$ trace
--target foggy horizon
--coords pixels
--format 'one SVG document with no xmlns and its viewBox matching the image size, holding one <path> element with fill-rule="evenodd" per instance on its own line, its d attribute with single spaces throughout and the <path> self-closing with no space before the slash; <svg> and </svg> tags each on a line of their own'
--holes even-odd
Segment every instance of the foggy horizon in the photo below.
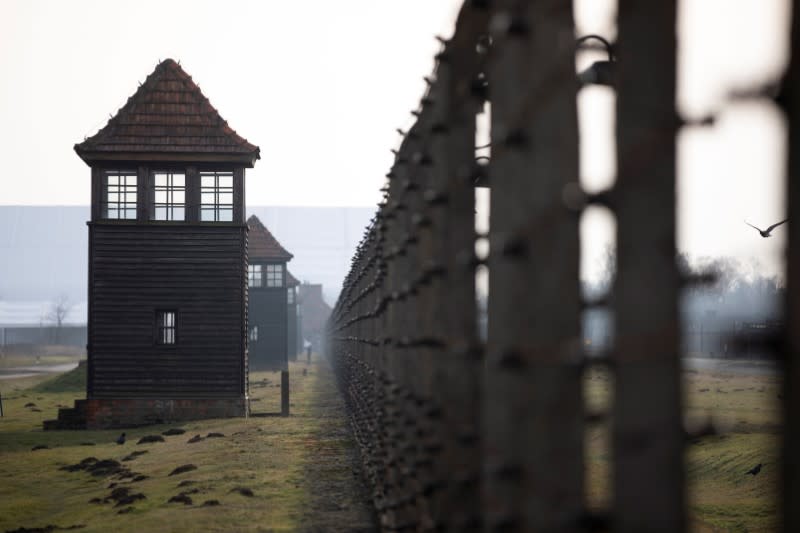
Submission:
<svg viewBox="0 0 800 533">
<path fill-rule="evenodd" d="M 88 205 L 89 171 L 71 147 L 102 127 L 152 70 L 158 59 L 176 58 L 235 130 L 261 148 L 261 160 L 247 172 L 247 198 L 256 205 L 319 206 L 375 206 L 400 137 L 394 129 L 409 127 L 439 44 L 434 35 L 450 35 L 459 2 L 419 0 L 380 4 L 358 0 L 338 4 L 312 3 L 320 16 L 309 18 L 301 4 L 231 2 L 223 9 L 212 2 L 171 3 L 141 2 L 121 21 L 114 6 L 87 0 L 76 2 L 5 2 L 0 7 L 0 67 L 11 83 L 0 85 L 0 115 L 7 126 L 0 134 L 0 146 L 16 157 L 6 159 L 8 178 L 0 182 L 0 203 L 7 205 Z M 788 59 L 788 1 L 763 4 L 755 0 L 741 0 L 734 11 L 722 0 L 681 4 L 678 16 L 678 67 L 677 108 L 689 119 L 715 114 L 714 126 L 685 128 L 678 134 L 678 208 L 677 247 L 694 258 L 731 256 L 747 264 L 755 258 L 769 274 L 783 276 L 785 239 L 780 229 L 768 242 L 746 227 L 742 220 L 764 226 L 784 218 L 785 207 L 780 192 L 784 182 L 785 123 L 773 104 L 765 100 L 738 101 L 729 96 L 735 91 L 756 87 L 776 79 Z M 594 86 L 579 91 L 581 184 L 590 192 L 613 185 L 616 168 L 613 137 L 615 96 L 609 88 Z M 602 209 L 593 208 L 584 213 L 582 279 L 595 279 L 598 259 L 613 237 L 613 222 Z M 577 35 L 594 33 L 615 39 L 615 1 L 578 0 L 574 8 Z M 236 39 L 209 42 L 204 37 L 220 23 L 239 28 Z M 128 46 L 144 23 L 162 37 Z M 284 21 L 302 20 L 319 40 L 306 40 Z M 68 31 L 77 19 L 98 29 L 91 36 Z M 597 58 L 597 51 L 577 54 L 577 70 Z M 50 81 L 54 77 L 65 81 L 56 92 Z M 94 38 L 102 38 L 107 46 L 93 47 Z M 189 24 L 163 24 L 184 17 Z M 477 209 L 485 211 L 487 204 L 481 199 Z"/>
</svg>

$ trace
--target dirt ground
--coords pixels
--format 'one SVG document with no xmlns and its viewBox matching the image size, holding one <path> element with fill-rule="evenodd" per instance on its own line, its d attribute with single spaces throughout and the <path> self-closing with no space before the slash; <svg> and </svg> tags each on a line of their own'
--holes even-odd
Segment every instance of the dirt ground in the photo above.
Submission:
<svg viewBox="0 0 800 533">
<path fill-rule="evenodd" d="M 305 461 L 304 475 L 308 488 L 310 513 L 301 521 L 301 531 L 325 533 L 335 531 L 364 533 L 378 530 L 377 519 L 367 487 L 363 484 L 358 451 L 347 426 L 342 397 L 334 386 L 333 377 L 328 366 L 324 363 L 321 370 L 324 374 L 317 390 L 311 413 L 320 422 L 314 439 L 306 444 L 313 460 Z"/>
</svg>

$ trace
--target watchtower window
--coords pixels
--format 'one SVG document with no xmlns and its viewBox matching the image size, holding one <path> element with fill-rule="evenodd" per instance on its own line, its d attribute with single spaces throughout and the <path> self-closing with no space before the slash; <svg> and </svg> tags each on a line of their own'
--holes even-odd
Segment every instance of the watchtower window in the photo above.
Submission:
<svg viewBox="0 0 800 533">
<path fill-rule="evenodd" d="M 229 222 L 233 220 L 233 174 L 230 172 L 201 172 L 201 197 L 200 216 L 201 221 L 216 221 Z"/>
<path fill-rule="evenodd" d="M 249 287 L 263 287 L 263 280 L 262 265 L 258 264 L 250 264 L 248 267 L 248 283 Z"/>
<path fill-rule="evenodd" d="M 154 172 L 154 205 L 153 220 L 164 221 L 181 221 L 185 220 L 185 174 L 182 172 Z"/>
<path fill-rule="evenodd" d="M 295 303 L 295 290 L 294 288 L 290 288 L 287 292 L 287 303 L 291 305 Z"/>
<path fill-rule="evenodd" d="M 172 345 L 176 344 L 177 331 L 176 318 L 176 311 L 157 311 L 157 328 L 156 335 L 157 343 L 161 345 Z"/>
<path fill-rule="evenodd" d="M 266 265 L 266 287 L 283 287 L 283 265 L 277 264 L 271 265 Z"/>
<path fill-rule="evenodd" d="M 118 219 L 135 220 L 137 217 L 137 176 L 136 172 L 130 171 L 115 171 L 105 171 L 104 189 L 104 193 L 102 197 L 102 205 L 103 218 L 110 219 Z"/>
</svg>

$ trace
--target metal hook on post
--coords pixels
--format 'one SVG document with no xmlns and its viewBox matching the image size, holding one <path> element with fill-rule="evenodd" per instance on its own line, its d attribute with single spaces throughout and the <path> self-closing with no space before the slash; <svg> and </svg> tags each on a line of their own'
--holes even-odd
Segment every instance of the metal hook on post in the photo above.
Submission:
<svg viewBox="0 0 800 533">
<path fill-rule="evenodd" d="M 590 34 L 581 37 L 576 40 L 576 48 L 580 48 L 587 41 L 592 39 L 600 41 L 608 56 L 607 60 L 596 61 L 586 69 L 578 73 L 577 77 L 581 85 L 588 85 L 592 84 L 610 86 L 615 85 L 616 73 L 616 66 L 617 60 L 614 53 L 614 47 L 608 40 L 599 35 L 594 34 Z"/>
</svg>

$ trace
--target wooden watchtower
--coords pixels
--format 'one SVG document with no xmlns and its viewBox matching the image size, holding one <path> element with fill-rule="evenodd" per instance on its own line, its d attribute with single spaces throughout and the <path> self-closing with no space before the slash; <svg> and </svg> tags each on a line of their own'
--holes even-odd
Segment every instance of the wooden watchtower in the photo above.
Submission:
<svg viewBox="0 0 800 533">
<path fill-rule="evenodd" d="M 293 257 L 275 238 L 256 216 L 252 214 L 247 221 L 249 228 L 249 260 L 248 273 L 249 295 L 248 307 L 250 368 L 261 370 L 288 371 L 288 351 L 289 347 L 288 330 L 288 278 L 286 265 Z"/>
<path fill-rule="evenodd" d="M 230 128 L 178 62 L 168 59 L 160 63 L 103 129 L 74 148 L 91 169 L 91 219 L 89 225 L 88 366 L 87 401 L 76 401 L 76 408 L 59 416 L 66 419 L 84 419 L 88 428 L 128 426 L 157 422 L 245 415 L 247 410 L 247 226 L 245 220 L 245 168 L 253 168 L 260 150 Z"/>
</svg>

